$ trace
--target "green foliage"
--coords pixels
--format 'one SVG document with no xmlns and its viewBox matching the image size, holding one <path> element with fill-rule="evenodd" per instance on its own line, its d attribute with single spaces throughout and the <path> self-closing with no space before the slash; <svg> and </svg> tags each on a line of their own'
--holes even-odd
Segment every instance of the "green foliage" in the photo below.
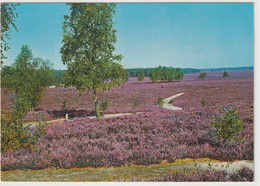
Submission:
<svg viewBox="0 0 260 186">
<path fill-rule="evenodd" d="M 206 102 L 204 98 L 202 98 L 201 101 L 201 106 L 204 107 L 206 106 Z"/>
<path fill-rule="evenodd" d="M 14 149 L 21 148 L 26 146 L 26 144 L 24 140 L 26 136 L 26 135 L 23 130 L 23 125 L 21 121 L 22 120 L 17 120 L 17 118 L 9 111 L 10 112 L 6 112 L 2 111 L 1 116 L 1 151 L 3 152 L 10 149 Z"/>
<path fill-rule="evenodd" d="M 136 108 L 139 104 L 139 100 L 137 99 L 136 99 L 133 104 L 133 108 Z"/>
<path fill-rule="evenodd" d="M 105 111 L 107 109 L 108 105 L 108 101 L 106 99 L 105 101 L 101 103 L 102 110 Z"/>
<path fill-rule="evenodd" d="M 229 77 L 229 74 L 225 71 L 222 75 L 223 78 Z"/>
<path fill-rule="evenodd" d="M 139 74 L 142 70 L 144 72 L 144 76 L 147 77 L 149 76 L 149 72 L 151 68 L 129 68 L 131 69 L 126 69 L 127 71 L 127 77 L 138 77 Z"/>
<path fill-rule="evenodd" d="M 182 80 L 184 76 L 184 74 L 180 69 L 180 68 L 165 67 L 159 66 L 159 67 L 152 69 L 149 72 L 149 77 L 152 82 L 167 81 L 171 82 L 172 81 L 178 80 Z"/>
<path fill-rule="evenodd" d="M 199 75 L 199 79 L 200 78 L 204 79 L 206 77 L 206 73 L 202 73 Z"/>
<path fill-rule="evenodd" d="M 219 110 L 219 116 L 214 117 L 211 123 L 211 124 L 215 129 L 217 136 L 220 140 L 227 141 L 238 141 L 242 140 L 239 136 L 240 133 L 242 133 L 245 126 L 242 120 L 240 119 L 238 114 L 236 108 L 226 109 L 228 108 L 222 107 Z"/>
<path fill-rule="evenodd" d="M 138 77 L 138 75 L 140 71 L 144 71 L 145 77 L 149 77 L 150 72 L 156 68 L 130 68 L 125 70 L 127 70 L 127 77 Z M 185 68 L 181 68 L 180 70 L 185 74 L 196 73 L 201 71 L 199 69 Z"/>
<path fill-rule="evenodd" d="M 27 101 L 25 97 L 18 97 L 20 98 L 16 98 L 14 106 L 12 111 L 2 111 L 1 114 L 1 151 L 4 152 L 8 150 L 13 150 L 15 149 L 31 147 L 36 144 L 38 138 L 44 134 L 44 128 L 46 125 L 46 123 L 43 116 L 38 121 L 39 124 L 37 129 L 32 132 L 28 130 L 30 126 L 29 124 L 26 128 L 23 124 L 22 119 L 26 114 L 29 107 L 28 103 L 27 105 L 28 99 Z"/>
<path fill-rule="evenodd" d="M 5 66 L 2 70 L 2 79 L 1 83 L 2 87 L 7 88 L 14 90 L 17 97 L 22 97 L 28 100 L 29 108 L 34 108 L 39 102 L 43 94 L 44 88 L 50 84 L 54 79 L 50 62 L 39 58 L 34 58 L 31 49 L 26 45 L 22 46 L 20 54 L 17 57 L 14 63 L 10 66 Z"/>
<path fill-rule="evenodd" d="M 67 103 L 67 99 L 64 99 L 62 102 L 62 110 L 65 111 L 67 110 L 66 103 Z"/>
<path fill-rule="evenodd" d="M 126 71 L 121 64 L 119 64 L 123 56 L 114 54 L 116 40 L 116 31 L 113 27 L 113 16 L 115 13 L 115 4 L 107 3 L 74 3 L 68 4 L 70 7 L 70 15 L 65 15 L 63 25 L 63 37 L 61 50 L 62 60 L 65 65 L 67 65 L 67 69 L 64 74 L 63 81 L 66 86 L 75 86 L 81 95 L 86 89 L 93 90 L 93 94 L 97 119 L 101 117 L 99 112 L 97 92 L 101 89 L 106 90 L 111 88 L 116 85 L 120 86 L 127 80 Z"/>
<path fill-rule="evenodd" d="M 162 98 L 160 97 L 158 97 L 157 102 L 157 103 L 161 108 L 164 104 L 164 102 Z"/>
<path fill-rule="evenodd" d="M 8 45 L 7 41 L 9 38 L 10 31 L 11 29 L 11 25 L 17 32 L 18 30 L 15 24 L 15 20 L 18 16 L 18 14 L 14 11 L 16 11 L 16 7 L 20 4 L 14 3 L 1 3 L 1 41 L 1 47 L 0 51 L 1 59 L 1 66 L 3 63 L 2 59 L 7 58 L 3 55 L 3 51 L 6 51 L 11 48 Z"/>
<path fill-rule="evenodd" d="M 22 122 L 15 117 L 12 113 L 7 113 L 3 112 L 2 114 L 1 129 L 1 150 L 2 152 L 6 152 L 8 150 L 13 150 L 23 148 L 32 148 L 36 143 L 41 136 L 44 135 L 45 131 L 44 129 L 46 125 L 47 125 L 45 121 L 43 122 L 44 121 L 39 122 L 38 127 L 37 129 L 32 132 L 28 130 L 30 126 L 24 127 Z"/>
<path fill-rule="evenodd" d="M 43 130 L 44 124 L 40 123 L 38 129 L 33 132 L 28 131 L 30 126 L 24 127 L 22 120 L 27 113 L 30 108 L 34 108 L 38 103 L 43 93 L 44 87 L 48 85 L 53 79 L 52 72 L 49 62 L 43 60 L 39 58 L 34 58 L 31 49 L 27 46 L 22 46 L 21 52 L 17 57 L 14 64 L 10 66 L 4 66 L 2 70 L 2 79 L 1 83 L 2 87 L 8 88 L 15 91 L 15 102 L 12 111 L 6 112 L 2 111 L 1 114 L 1 141 L 2 139 L 1 148 L 2 151 L 21 148 L 30 147 L 35 144 L 39 136 L 43 134 Z"/>
<path fill-rule="evenodd" d="M 54 82 L 53 80 L 52 86 L 53 84 L 57 87 L 58 87 L 62 85 L 62 80 L 64 72 L 64 70 L 53 70 Z"/>
<path fill-rule="evenodd" d="M 141 84 L 144 79 L 145 75 L 144 71 L 140 71 L 138 74 L 138 80 L 139 82 L 140 80 Z"/>
<path fill-rule="evenodd" d="M 214 100 L 212 103 L 212 106 L 216 106 L 216 102 Z"/>
<path fill-rule="evenodd" d="M 152 82 L 155 82 L 156 81 L 155 72 L 153 69 L 149 71 L 149 77 Z"/>
<path fill-rule="evenodd" d="M 45 134 L 45 128 L 47 125 L 47 121 L 46 123 L 45 117 L 43 113 L 40 113 L 40 114 L 37 119 L 38 125 L 38 127 L 36 131 L 35 129 L 31 135 L 30 133 L 30 143 L 33 145 L 35 145 L 39 138 Z"/>
</svg>

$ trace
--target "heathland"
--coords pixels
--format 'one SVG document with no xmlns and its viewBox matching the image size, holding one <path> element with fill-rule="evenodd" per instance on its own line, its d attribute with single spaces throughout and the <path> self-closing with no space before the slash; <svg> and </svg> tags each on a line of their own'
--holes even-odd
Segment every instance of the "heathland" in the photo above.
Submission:
<svg viewBox="0 0 260 186">
<path fill-rule="evenodd" d="M 224 161 L 247 160 L 254 160 L 254 142 L 253 112 L 254 108 L 253 93 L 253 70 L 245 70 L 241 71 L 229 71 L 229 78 L 222 78 L 222 72 L 207 72 L 207 77 L 203 79 L 198 78 L 198 74 L 185 74 L 183 81 L 153 83 L 146 77 L 141 85 L 136 78 L 131 78 L 123 86 L 115 87 L 110 91 L 99 91 L 100 103 L 106 102 L 106 106 L 101 112 L 102 114 L 131 113 L 131 115 L 121 116 L 112 118 L 92 119 L 88 117 L 94 115 L 94 107 L 92 103 L 92 92 L 84 93 L 80 98 L 75 88 L 67 87 L 46 88 L 41 101 L 34 111 L 29 112 L 24 119 L 25 123 L 29 121 L 36 121 L 38 115 L 44 114 L 46 121 L 65 117 L 65 113 L 69 115 L 69 121 L 55 122 L 46 126 L 45 133 L 39 140 L 34 148 L 23 149 L 2 153 L 2 170 L 59 168 L 86 167 L 102 167 L 157 164 L 163 162 L 171 163 L 177 159 L 192 158 L 207 158 Z M 219 108 L 235 108 L 244 125 L 243 131 L 238 134 L 241 140 L 223 140 L 215 138 L 212 134 L 212 120 L 219 114 Z M 185 93 L 169 102 L 183 109 L 174 111 L 161 108 L 157 98 L 166 98 L 179 93 Z M 2 89 L 2 109 L 9 110 L 12 105 L 12 93 Z"/>
</svg>

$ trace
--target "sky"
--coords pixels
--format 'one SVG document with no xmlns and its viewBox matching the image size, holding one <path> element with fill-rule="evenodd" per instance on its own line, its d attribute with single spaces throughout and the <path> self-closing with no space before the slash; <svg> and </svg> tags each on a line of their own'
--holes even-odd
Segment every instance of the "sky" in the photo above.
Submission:
<svg viewBox="0 0 260 186">
<path fill-rule="evenodd" d="M 155 67 L 159 65 L 186 68 L 207 68 L 254 66 L 254 43 L 253 4 L 249 3 L 117 3 L 116 13 L 114 17 L 114 26 L 117 31 L 117 40 L 115 53 L 123 55 L 122 65 L 126 68 Z M 69 13 L 69 7 L 62 3 L 21 3 L 17 10 L 19 16 L 16 20 L 16 24 L 18 28 L 18 33 L 13 28 L 10 34 L 9 46 L 12 48 L 4 54 L 8 57 L 3 63 L 9 65 L 14 62 L 20 51 L 21 45 L 30 45 L 34 56 L 50 60 L 53 64 L 54 69 L 66 69 L 61 60 L 60 50 L 62 38 L 62 28 L 63 16 Z"/>
</svg>

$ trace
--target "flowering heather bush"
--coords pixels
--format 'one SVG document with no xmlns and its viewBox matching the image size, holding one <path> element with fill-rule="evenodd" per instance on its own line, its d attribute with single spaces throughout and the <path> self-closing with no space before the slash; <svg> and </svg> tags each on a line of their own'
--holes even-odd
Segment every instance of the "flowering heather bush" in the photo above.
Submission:
<svg viewBox="0 0 260 186">
<path fill-rule="evenodd" d="M 81 119 L 70 122 L 52 124 L 46 127 L 45 135 L 38 140 L 38 146 L 33 150 L 27 149 L 10 152 L 1 155 L 2 170 L 29 169 L 41 169 L 51 167 L 63 168 L 80 167 L 122 166 L 123 165 L 139 164 L 146 165 L 159 163 L 163 161 L 172 162 L 176 159 L 189 158 L 208 158 L 228 161 L 242 159 L 253 159 L 253 145 L 252 140 L 239 143 L 230 143 L 222 142 L 218 144 L 211 143 L 210 138 L 203 138 L 200 134 L 207 133 L 208 127 L 207 122 L 204 117 L 197 114 L 193 114 L 187 115 L 187 119 L 182 117 L 183 112 L 175 112 L 164 110 L 158 108 L 152 113 L 143 114 L 98 120 L 99 119 Z"/>
<path fill-rule="evenodd" d="M 208 170 L 202 171 L 197 170 L 193 172 L 188 172 L 173 171 L 172 173 L 168 173 L 161 177 L 141 178 L 133 177 L 130 179 L 126 180 L 122 180 L 120 181 L 141 182 L 252 182 L 254 178 L 254 172 L 248 168 L 247 167 L 243 167 L 234 173 L 228 173 L 225 171 Z"/>
<path fill-rule="evenodd" d="M 44 111 L 29 111 L 25 117 L 24 119 L 23 117 L 23 122 L 37 121 L 39 119 L 43 117 L 48 118 L 52 118 L 48 112 Z"/>
</svg>

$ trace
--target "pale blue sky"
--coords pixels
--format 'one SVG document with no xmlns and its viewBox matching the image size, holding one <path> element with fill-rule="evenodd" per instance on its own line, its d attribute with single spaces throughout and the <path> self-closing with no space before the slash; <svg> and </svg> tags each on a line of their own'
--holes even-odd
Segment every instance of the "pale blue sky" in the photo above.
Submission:
<svg viewBox="0 0 260 186">
<path fill-rule="evenodd" d="M 253 66 L 253 4 L 249 3 L 142 3 L 119 3 L 117 6 L 117 11 L 114 19 L 118 37 L 118 41 L 116 45 L 117 49 L 116 53 L 124 55 L 122 62 L 125 68 L 150 67 L 161 65 L 165 66 L 201 68 Z M 54 63 L 54 69 L 64 69 L 67 67 L 62 64 L 60 53 L 63 15 L 69 13 L 68 7 L 63 4 L 21 4 L 17 9 L 19 16 L 16 21 L 19 32 L 12 30 L 10 37 L 9 44 L 11 48 L 6 54 L 9 58 L 4 61 L 6 65 L 13 63 L 20 50 L 22 45 L 27 44 L 32 48 L 34 56 L 49 60 Z"/>
</svg>

